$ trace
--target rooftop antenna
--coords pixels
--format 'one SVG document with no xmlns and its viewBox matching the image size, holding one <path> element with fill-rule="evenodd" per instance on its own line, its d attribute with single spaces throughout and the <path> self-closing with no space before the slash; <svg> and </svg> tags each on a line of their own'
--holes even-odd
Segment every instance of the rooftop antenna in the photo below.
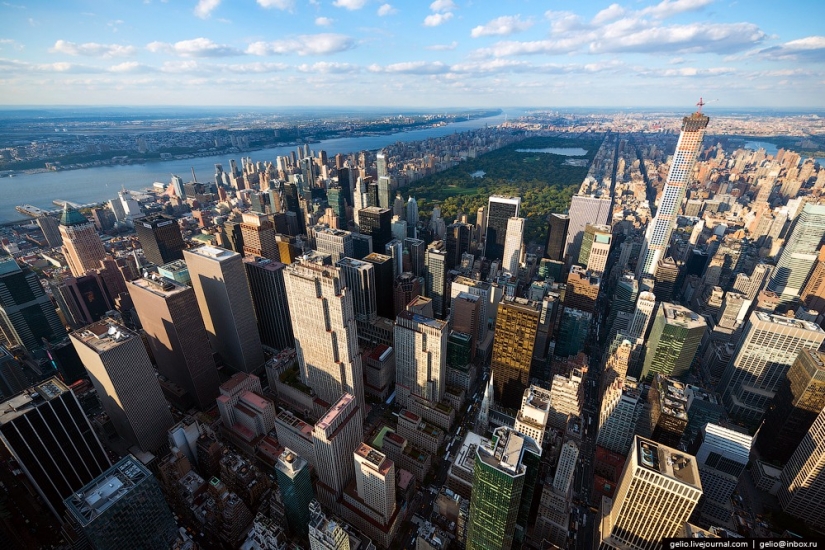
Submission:
<svg viewBox="0 0 825 550">
<path fill-rule="evenodd" d="M 699 106 L 698 113 L 701 113 L 702 107 L 707 103 L 703 102 L 703 97 L 699 97 L 701 98 L 697 104 L 698 108 Z"/>
</svg>

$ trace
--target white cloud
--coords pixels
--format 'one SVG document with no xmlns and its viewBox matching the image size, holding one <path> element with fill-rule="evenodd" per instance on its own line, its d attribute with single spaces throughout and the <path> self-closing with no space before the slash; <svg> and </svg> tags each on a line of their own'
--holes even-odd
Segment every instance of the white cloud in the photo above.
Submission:
<svg viewBox="0 0 825 550">
<path fill-rule="evenodd" d="M 326 17 L 321 16 L 323 17 L 317 17 L 315 20 L 315 25 L 320 26 L 329 26 L 333 23 L 333 19 Z"/>
<path fill-rule="evenodd" d="M 425 49 L 433 51 L 448 51 L 455 50 L 458 45 L 458 41 L 454 41 L 449 44 L 437 44 L 425 47 Z"/>
<path fill-rule="evenodd" d="M 128 62 L 124 62 L 109 67 L 107 71 L 118 73 L 128 73 L 149 72 L 155 69 L 144 64 L 133 61 Z"/>
<path fill-rule="evenodd" d="M 284 11 L 292 11 L 295 6 L 294 0 L 257 0 L 257 3 L 262 7 L 267 9 L 272 8 L 278 9 Z"/>
<path fill-rule="evenodd" d="M 48 49 L 52 53 L 61 53 L 74 56 L 109 57 L 120 57 L 133 55 L 136 51 L 135 46 L 126 46 L 115 44 L 101 44 L 92 42 L 79 44 L 63 40 L 57 40 L 52 48 Z"/>
<path fill-rule="evenodd" d="M 380 17 L 396 14 L 399 11 L 390 4 L 386 3 L 380 6 L 377 11 L 377 15 Z"/>
<path fill-rule="evenodd" d="M 289 66 L 283 63 L 259 62 L 252 62 L 254 63 L 234 64 L 223 66 L 228 70 L 232 72 L 247 73 L 264 73 L 279 72 L 287 70 Z"/>
<path fill-rule="evenodd" d="M 256 55 L 272 55 L 295 54 L 302 56 L 307 55 L 322 55 L 336 53 L 355 48 L 355 43 L 353 39 L 345 35 L 326 33 L 312 35 L 301 35 L 289 38 L 268 42 L 261 41 L 250 44 L 245 53 Z"/>
<path fill-rule="evenodd" d="M 639 10 L 641 15 L 649 15 L 656 18 L 662 19 L 674 16 L 681 13 L 699 10 L 715 1 L 713 0 L 662 0 L 659 4 Z"/>
<path fill-rule="evenodd" d="M 810 36 L 804 38 L 793 40 L 780 45 L 767 48 L 759 51 L 759 55 L 767 59 L 780 60 L 788 60 L 805 59 L 811 61 L 825 60 L 825 36 Z"/>
<path fill-rule="evenodd" d="M 162 66 L 160 70 L 166 73 L 187 73 L 200 72 L 211 67 L 202 65 L 196 61 L 192 60 L 190 61 L 175 61 L 165 62 Z"/>
<path fill-rule="evenodd" d="M 626 10 L 618 4 L 614 3 L 597 13 L 592 20 L 592 24 L 599 25 L 616 19 L 626 14 Z"/>
<path fill-rule="evenodd" d="M 513 16 L 502 16 L 494 19 L 483 25 L 477 26 L 471 30 L 471 37 L 476 38 L 486 36 L 505 36 L 526 30 L 533 26 L 533 21 L 529 20 L 521 20 L 520 15 Z"/>
<path fill-rule="evenodd" d="M 215 10 L 220 4 L 222 0 L 199 0 L 194 10 L 194 14 L 198 17 L 204 19 L 211 17 L 211 12 Z"/>
<path fill-rule="evenodd" d="M 454 17 L 452 12 L 448 12 L 444 13 L 440 13 L 432 14 L 428 16 L 424 19 L 424 26 L 433 27 L 439 26 L 444 23 L 445 23 Z"/>
<path fill-rule="evenodd" d="M 768 36 L 755 25 L 750 23 L 715 24 L 701 23 L 694 23 L 685 25 L 674 25 L 648 28 L 615 36 L 606 33 L 592 42 L 589 49 L 593 53 L 618 52 L 641 52 L 654 53 L 677 52 L 702 52 L 729 53 L 742 50 L 765 39 Z"/>
<path fill-rule="evenodd" d="M 316 74 L 353 74 L 359 72 L 360 68 L 358 66 L 347 63 L 323 62 L 318 62 L 313 64 L 302 64 L 296 67 L 300 72 Z"/>
<path fill-rule="evenodd" d="M 153 42 L 147 45 L 147 49 L 154 53 L 158 53 L 162 52 L 175 54 L 185 57 L 226 57 L 243 55 L 242 51 L 228 45 L 218 44 L 207 38 L 200 37 L 194 39 L 177 42 L 173 44 L 160 42 Z"/>
<path fill-rule="evenodd" d="M 391 64 L 384 66 L 373 64 L 368 67 L 369 71 L 379 73 L 416 74 L 420 75 L 441 74 L 445 73 L 449 71 L 449 66 L 441 62 L 435 62 L 418 61 L 414 62 L 403 62 Z"/>
<path fill-rule="evenodd" d="M 333 2 L 333 6 L 347 9 L 348 10 L 358 10 L 364 7 L 368 0 L 336 0 Z"/>
<path fill-rule="evenodd" d="M 551 31 L 554 33 L 564 33 L 585 27 L 585 25 L 580 16 L 574 13 L 567 11 L 548 11 L 544 14 L 547 19 L 551 21 Z"/>
<path fill-rule="evenodd" d="M 430 5 L 430 10 L 434 12 L 449 12 L 455 10 L 456 6 L 453 0 L 434 0 Z"/>
<path fill-rule="evenodd" d="M 13 39 L 0 39 L 0 50 L 4 46 L 11 46 L 15 50 L 23 50 L 25 45 Z"/>
</svg>

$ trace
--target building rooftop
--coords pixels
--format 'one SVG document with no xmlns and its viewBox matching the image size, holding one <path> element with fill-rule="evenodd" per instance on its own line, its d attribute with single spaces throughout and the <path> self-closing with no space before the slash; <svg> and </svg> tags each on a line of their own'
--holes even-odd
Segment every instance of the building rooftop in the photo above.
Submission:
<svg viewBox="0 0 825 550">
<path fill-rule="evenodd" d="M 671 416 L 685 420 L 688 418 L 687 413 L 687 398 L 684 384 L 661 375 L 657 375 L 653 384 L 659 383 L 659 403 L 662 413 Z"/>
<path fill-rule="evenodd" d="M 737 461 L 743 464 L 748 462 L 753 439 L 750 435 L 745 434 L 714 424 L 708 423 L 702 429 L 704 436 L 703 442 L 723 451 L 726 457 Z"/>
<path fill-rule="evenodd" d="M 25 390 L 24 392 L 0 403 L 0 425 L 7 423 L 46 402 L 70 390 L 58 378 L 54 377 Z"/>
<path fill-rule="evenodd" d="M 112 320 L 107 318 L 71 333 L 73 337 L 98 353 L 103 353 L 112 349 L 120 345 L 133 337 L 137 335 L 122 325 Z"/>
<path fill-rule="evenodd" d="M 448 322 L 428 317 L 412 312 L 408 310 L 404 310 L 398 314 L 398 318 L 411 321 L 438 330 L 443 330 L 447 328 Z"/>
<path fill-rule="evenodd" d="M 156 295 L 164 298 L 189 290 L 189 287 L 171 279 L 159 275 L 154 273 L 148 273 L 144 277 L 127 282 L 128 283 L 151 292 Z"/>
<path fill-rule="evenodd" d="M 67 203 L 64 203 L 64 208 L 59 220 L 60 224 L 66 226 L 70 226 L 90 223 L 89 220 L 78 211 Z"/>
<path fill-rule="evenodd" d="M 488 444 L 477 447 L 477 455 L 478 459 L 510 476 L 522 475 L 527 469 L 522 462 L 523 452 L 530 451 L 540 456 L 541 452 L 534 440 L 507 427 L 502 427 L 495 430 L 493 438 Z"/>
<path fill-rule="evenodd" d="M 393 465 L 392 461 L 387 458 L 386 455 L 364 443 L 361 443 L 354 453 L 365 459 L 366 462 L 372 465 L 374 469 L 382 475 L 387 475 Z"/>
<path fill-rule="evenodd" d="M 635 439 L 638 466 L 655 471 L 662 475 L 701 490 L 701 483 L 695 458 L 688 454 L 648 439 L 643 438 L 637 435 Z"/>
<path fill-rule="evenodd" d="M 688 328 L 702 327 L 706 326 L 705 318 L 689 309 L 677 304 L 669 303 L 662 303 L 661 307 L 667 323 L 674 324 Z"/>
<path fill-rule="evenodd" d="M 356 399 L 351 394 L 345 393 L 341 397 L 332 407 L 330 407 L 323 417 L 316 423 L 315 427 L 322 430 L 328 429 L 338 415 L 342 413 L 345 408 Z"/>
<path fill-rule="evenodd" d="M 182 271 L 188 271 L 188 268 L 184 260 L 175 260 L 158 267 L 161 269 L 174 273 Z"/>
<path fill-rule="evenodd" d="M 284 449 L 275 465 L 276 470 L 291 478 L 307 466 L 307 462 L 299 454 L 285 447 Z"/>
<path fill-rule="evenodd" d="M 226 260 L 235 256 L 239 256 L 239 254 L 235 252 L 226 249 L 208 245 L 204 245 L 193 249 L 187 250 L 188 253 L 207 258 L 222 261 Z"/>
<path fill-rule="evenodd" d="M 818 325 L 812 322 L 802 320 L 778 315 L 772 315 L 757 310 L 754 314 L 758 320 L 800 329 L 816 332 L 823 332 L 823 329 Z"/>
<path fill-rule="evenodd" d="M 85 527 L 98 517 L 142 482 L 153 476 L 135 457 L 129 455 L 87 485 L 65 500 L 65 505 L 82 527 Z"/>
</svg>

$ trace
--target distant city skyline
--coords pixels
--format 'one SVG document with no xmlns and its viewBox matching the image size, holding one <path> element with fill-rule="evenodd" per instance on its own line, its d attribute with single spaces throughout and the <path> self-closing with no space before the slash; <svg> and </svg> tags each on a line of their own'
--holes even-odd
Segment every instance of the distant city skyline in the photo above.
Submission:
<svg viewBox="0 0 825 550">
<path fill-rule="evenodd" d="M 600 1 L 583 5 L 522 1 L 503 4 L 455 0 L 412 2 L 373 0 L 264 0 L 236 2 L 217 0 L 97 4 L 16 0 L 0 3 L 0 15 L 6 23 L 0 35 L 0 65 L 5 73 L 0 88 L 3 105 L 403 106 L 408 107 L 668 107 L 694 103 L 701 96 L 715 108 L 824 108 L 825 40 L 820 24 L 825 8 L 814 0 L 800 0 L 787 4 L 722 0 Z"/>
</svg>

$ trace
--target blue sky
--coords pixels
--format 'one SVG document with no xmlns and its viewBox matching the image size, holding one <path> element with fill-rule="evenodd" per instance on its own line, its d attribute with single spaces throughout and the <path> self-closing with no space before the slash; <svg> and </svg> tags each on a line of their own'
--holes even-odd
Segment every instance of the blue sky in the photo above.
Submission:
<svg viewBox="0 0 825 550">
<path fill-rule="evenodd" d="M 618 3 L 568 0 L 434 0 L 148 0 L 0 1 L 0 105 L 199 105 L 258 106 L 563 107 L 692 106 L 701 95 L 721 108 L 760 107 L 789 108 L 825 108 L 825 1 L 725 0 L 630 0 Z"/>
</svg>

